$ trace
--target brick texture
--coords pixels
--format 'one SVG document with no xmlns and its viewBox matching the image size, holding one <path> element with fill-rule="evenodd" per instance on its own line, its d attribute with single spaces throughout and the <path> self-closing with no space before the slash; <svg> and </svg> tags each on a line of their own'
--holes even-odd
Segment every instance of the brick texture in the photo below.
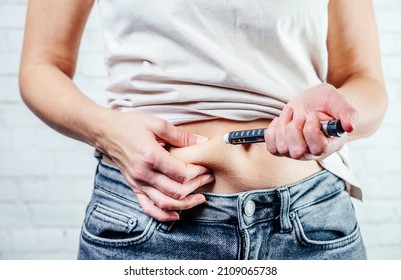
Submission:
<svg viewBox="0 0 401 280">
<path fill-rule="evenodd" d="M 86 205 L 90 197 L 96 163 L 90 147 L 60 135 L 45 125 L 26 108 L 19 95 L 17 75 L 22 43 L 27 0 L 0 0 L 0 259 L 76 259 L 79 233 Z M 398 184 L 401 180 L 401 134 L 398 129 L 401 125 L 401 1 L 391 0 L 374 0 L 380 37 L 383 67 L 390 100 L 388 111 L 381 129 L 374 136 L 350 144 L 350 154 L 355 172 L 363 185 L 365 198 L 363 203 L 354 201 L 370 259 L 401 259 L 401 188 Z M 75 81 L 84 93 L 101 104 L 105 103 L 103 91 L 107 81 L 107 76 L 103 66 L 103 49 L 98 14 L 95 6 L 84 34 Z"/>
</svg>

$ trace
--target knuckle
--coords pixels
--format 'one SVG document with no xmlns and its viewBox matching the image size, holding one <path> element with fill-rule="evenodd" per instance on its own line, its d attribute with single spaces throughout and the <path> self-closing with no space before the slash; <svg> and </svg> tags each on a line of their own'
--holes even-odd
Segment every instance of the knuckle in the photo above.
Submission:
<svg viewBox="0 0 401 280">
<path fill-rule="evenodd" d="M 191 141 L 191 138 L 189 133 L 183 132 L 182 133 L 181 138 L 183 142 L 184 146 L 186 146 L 190 145 Z"/>
<path fill-rule="evenodd" d="M 151 180 L 152 182 L 152 178 L 149 178 L 149 176 L 147 176 L 145 172 L 141 172 L 138 168 L 130 168 L 130 177 L 137 183 L 146 183 L 146 184 L 150 183 Z"/>
<path fill-rule="evenodd" d="M 184 198 L 185 196 L 180 190 L 176 189 L 176 190 L 172 192 L 170 197 L 176 200 L 180 200 Z"/>
<path fill-rule="evenodd" d="M 183 184 L 189 180 L 189 175 L 185 173 L 188 173 L 189 171 L 188 167 L 187 169 L 185 170 L 188 171 L 184 173 L 184 170 L 180 171 L 182 170 L 177 170 L 177 174 L 176 172 L 174 179 L 175 177 L 175 179 L 178 183 Z M 187 168 L 188 166 L 187 164 L 186 166 Z"/>
<path fill-rule="evenodd" d="M 168 210 L 170 209 L 170 205 L 168 203 L 165 199 L 163 199 L 157 203 L 157 205 L 161 210 L 166 211 L 164 210 Z"/>
<path fill-rule="evenodd" d="M 185 183 L 187 180 L 186 176 L 178 176 L 177 181 L 178 182 L 181 184 Z"/>
<path fill-rule="evenodd" d="M 306 151 L 306 147 L 302 146 L 295 146 L 290 152 L 291 157 L 295 159 L 299 159 L 303 157 L 305 154 L 307 150 Z"/>
<path fill-rule="evenodd" d="M 154 168 L 156 164 L 156 160 L 157 158 L 154 150 L 152 149 L 145 149 L 140 153 L 139 157 L 142 162 L 148 166 L 152 168 Z"/>
<path fill-rule="evenodd" d="M 290 151 L 288 151 L 288 146 L 285 144 L 278 144 L 277 146 L 277 150 L 279 154 L 286 154 Z"/>
<path fill-rule="evenodd" d="M 142 173 L 138 171 L 138 169 L 134 167 L 129 167 L 127 168 L 129 175 L 129 177 L 133 179 L 134 181 L 139 180 L 140 180 L 144 179 Z"/>
<path fill-rule="evenodd" d="M 276 154 L 277 152 L 277 150 L 274 144 L 272 144 L 269 142 L 267 142 L 266 147 L 267 151 L 272 154 Z"/>
<path fill-rule="evenodd" d="M 185 198 L 185 194 L 181 193 L 175 193 L 173 196 L 174 199 L 179 200 L 183 200 L 181 199 Z"/>
<path fill-rule="evenodd" d="M 313 154 L 315 156 L 322 156 L 325 152 L 326 151 L 325 147 L 321 146 L 316 146 L 312 148 L 311 149 L 311 154 Z"/>
<path fill-rule="evenodd" d="M 165 132 L 169 130 L 170 124 L 167 120 L 161 119 L 159 119 L 157 123 L 154 125 L 156 125 L 156 129 L 161 132 Z"/>
<path fill-rule="evenodd" d="M 175 133 L 176 136 L 179 141 L 179 143 L 183 146 L 189 146 L 191 143 L 191 139 L 192 141 L 191 135 L 187 132 L 183 130 L 176 130 Z"/>
<path fill-rule="evenodd" d="M 181 209 L 184 210 L 192 208 L 192 206 L 193 206 L 191 202 L 186 200 L 183 200 L 182 202 Z"/>
</svg>

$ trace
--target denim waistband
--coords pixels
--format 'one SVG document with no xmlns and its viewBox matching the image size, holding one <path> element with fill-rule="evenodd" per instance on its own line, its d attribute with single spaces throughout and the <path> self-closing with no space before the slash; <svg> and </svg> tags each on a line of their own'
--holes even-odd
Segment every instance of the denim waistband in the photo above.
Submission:
<svg viewBox="0 0 401 280">
<path fill-rule="evenodd" d="M 197 206 L 189 210 L 181 211 L 180 216 L 180 220 L 190 219 L 192 220 L 235 223 L 239 222 L 241 227 L 245 228 L 251 226 L 256 223 L 276 219 L 279 221 L 281 231 L 291 230 L 290 217 L 291 212 L 307 206 L 312 205 L 320 201 L 328 198 L 345 189 L 345 182 L 327 170 L 323 170 L 301 181 L 274 189 L 262 189 L 230 194 L 223 194 L 205 193 L 206 203 Z M 95 181 L 95 188 L 111 193 L 133 203 L 138 203 L 135 195 L 118 169 L 100 160 Z"/>
</svg>

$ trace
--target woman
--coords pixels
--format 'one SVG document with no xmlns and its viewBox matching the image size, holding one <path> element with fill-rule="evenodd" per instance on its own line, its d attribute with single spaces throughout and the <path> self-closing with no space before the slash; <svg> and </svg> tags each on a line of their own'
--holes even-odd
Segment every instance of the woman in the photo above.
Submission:
<svg viewBox="0 0 401 280">
<path fill-rule="evenodd" d="M 50 126 L 64 134 L 93 146 L 101 158 L 97 171 L 93 196 L 88 208 L 82 231 L 79 258 L 152 259 L 362 259 L 366 256 L 349 194 L 358 196 L 358 183 L 349 167 L 343 147 L 346 142 L 368 136 L 375 132 L 382 121 L 387 101 L 381 69 L 376 26 L 371 0 L 305 1 L 181 1 L 117 1 L 99 0 L 110 82 L 106 92 L 110 108 L 100 107 L 84 96 L 72 82 L 81 36 L 94 0 L 68 1 L 35 0 L 29 2 L 25 39 L 20 74 L 21 93 L 28 106 Z M 265 135 L 266 145 L 259 144 L 233 146 L 223 143 L 223 135 L 231 130 L 268 127 Z M 321 131 L 321 121 L 339 119 L 349 136 L 328 139 Z"/>
</svg>

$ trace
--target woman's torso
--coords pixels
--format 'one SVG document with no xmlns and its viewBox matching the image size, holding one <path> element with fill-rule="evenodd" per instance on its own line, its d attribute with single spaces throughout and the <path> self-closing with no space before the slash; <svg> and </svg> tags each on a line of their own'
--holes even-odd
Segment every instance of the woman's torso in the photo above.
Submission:
<svg viewBox="0 0 401 280">
<path fill-rule="evenodd" d="M 104 34 L 106 53 L 106 63 L 111 81 L 106 91 L 110 108 L 121 111 L 148 113 L 167 120 L 190 132 L 206 136 L 211 140 L 203 144 L 182 148 L 171 148 L 171 154 L 188 163 L 195 163 L 210 167 L 215 177 L 215 182 L 199 190 L 220 193 L 230 193 L 252 189 L 273 188 L 298 181 L 321 170 L 320 165 L 314 161 L 299 161 L 270 155 L 263 144 L 242 145 L 234 146 L 223 143 L 223 135 L 229 131 L 262 127 L 267 127 L 270 119 L 278 115 L 289 100 L 309 88 L 325 81 L 327 72 L 327 55 L 326 42 L 328 18 L 328 0 L 256 0 L 252 1 L 232 0 L 228 1 L 198 0 L 191 1 L 179 0 L 164 1 L 148 0 L 130 0 L 124 1 L 98 0 Z"/>
</svg>

